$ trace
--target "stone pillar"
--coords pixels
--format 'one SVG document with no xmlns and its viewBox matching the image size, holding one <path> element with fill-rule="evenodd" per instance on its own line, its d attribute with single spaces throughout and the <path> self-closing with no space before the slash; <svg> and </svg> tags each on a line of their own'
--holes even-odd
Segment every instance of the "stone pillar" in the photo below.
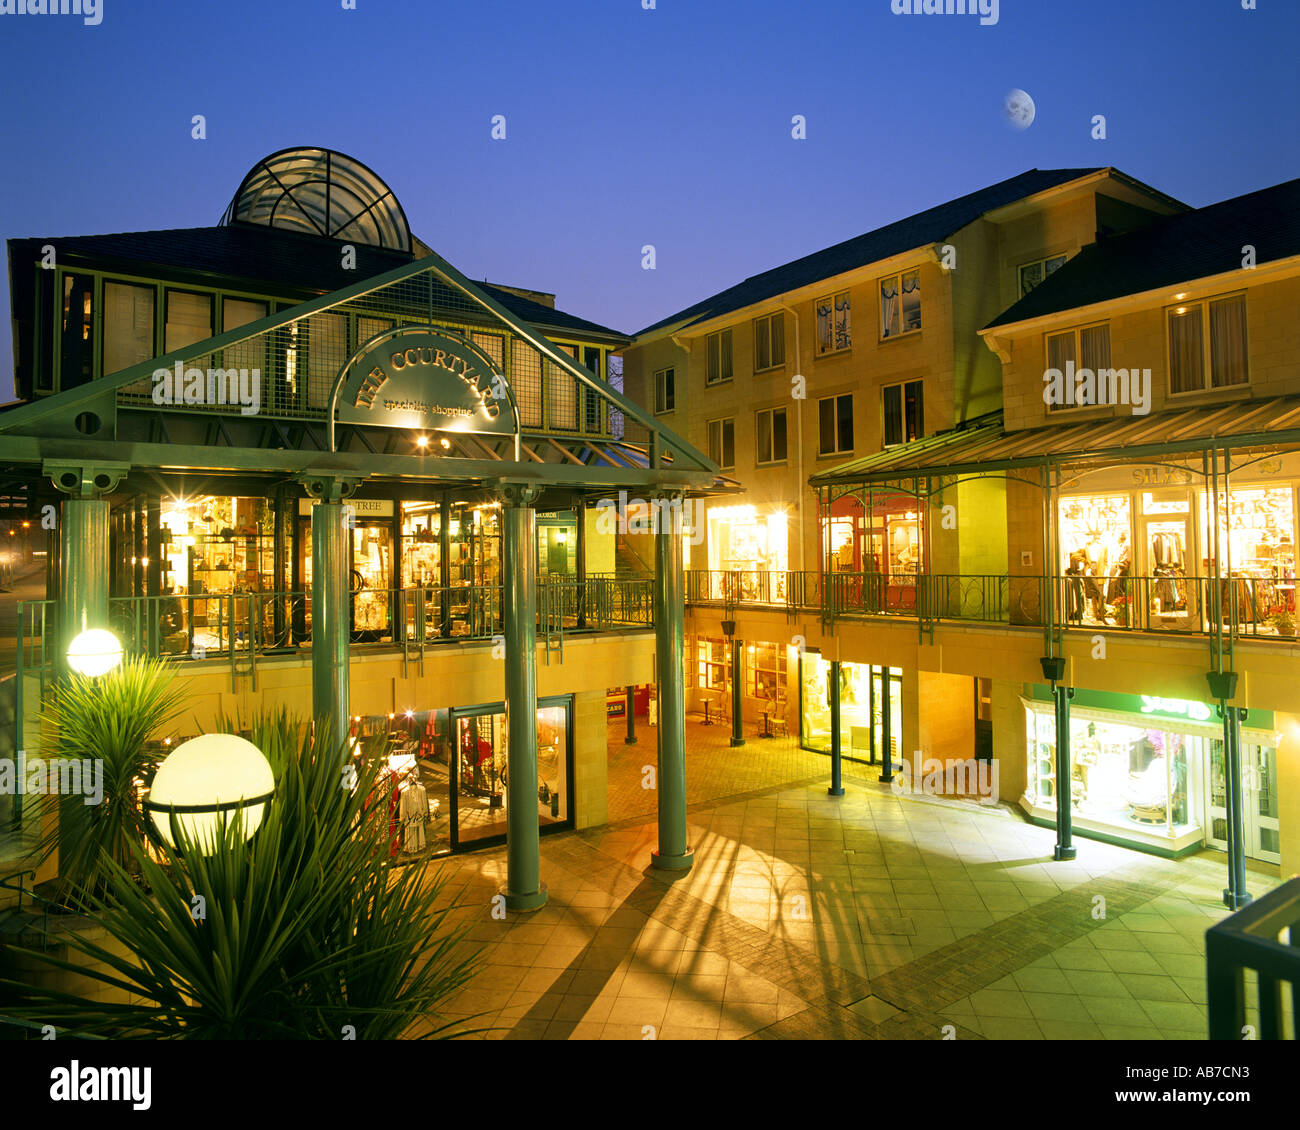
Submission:
<svg viewBox="0 0 1300 1130">
<path fill-rule="evenodd" d="M 303 482 L 309 494 L 317 500 L 311 511 L 312 559 L 311 593 L 312 713 L 319 735 L 343 748 L 348 736 L 350 719 L 349 672 L 350 599 L 349 588 L 349 528 L 343 500 L 355 492 L 356 482 L 319 475 Z"/>
<path fill-rule="evenodd" d="M 684 578 L 682 532 L 682 494 L 654 500 L 654 532 L 656 567 L 654 610 L 659 700 L 658 751 L 658 850 L 652 853 L 652 865 L 658 869 L 679 871 L 691 868 L 694 854 L 687 842 L 685 763 L 684 620 Z"/>
<path fill-rule="evenodd" d="M 536 620 L 537 533 L 535 503 L 539 491 L 533 485 L 510 485 L 502 487 L 502 562 L 504 582 L 503 604 L 505 644 L 505 704 L 508 732 L 507 827 L 507 884 L 503 891 L 508 909 L 528 911 L 540 908 L 547 900 L 547 890 L 540 880 L 540 850 L 537 787 Z"/>
</svg>

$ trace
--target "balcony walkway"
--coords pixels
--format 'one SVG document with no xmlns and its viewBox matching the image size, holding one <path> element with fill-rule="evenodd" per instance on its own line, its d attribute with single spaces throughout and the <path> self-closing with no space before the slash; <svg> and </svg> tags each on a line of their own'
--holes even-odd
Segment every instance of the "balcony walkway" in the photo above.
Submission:
<svg viewBox="0 0 1300 1130">
<path fill-rule="evenodd" d="M 664 1039 L 941 1039 L 948 1024 L 958 1039 L 1205 1039 L 1206 1033 L 1204 931 L 1228 913 L 1220 901 L 1226 866 L 1217 852 L 1175 862 L 1082 840 L 1077 862 L 1050 863 L 1053 832 L 1028 825 L 1008 811 L 897 797 L 874 781 L 875 771 L 845 763 L 845 798 L 828 799 L 824 777 L 691 804 L 690 829 L 697 855 L 694 870 L 675 884 L 647 869 L 655 823 L 643 816 L 542 841 L 542 870 L 552 898 L 542 911 L 500 923 L 489 918 L 490 899 L 505 879 L 505 849 L 450 859 L 444 896 L 484 946 L 482 973 L 449 1004 L 454 1015 L 478 1013 L 490 1039 L 632 1039 Z M 1279 881 L 1251 872 L 1249 888 L 1258 895 Z M 1105 920 L 1092 917 L 1097 895 L 1105 898 Z M 700 727 L 690 725 L 688 742 L 700 742 Z"/>
</svg>

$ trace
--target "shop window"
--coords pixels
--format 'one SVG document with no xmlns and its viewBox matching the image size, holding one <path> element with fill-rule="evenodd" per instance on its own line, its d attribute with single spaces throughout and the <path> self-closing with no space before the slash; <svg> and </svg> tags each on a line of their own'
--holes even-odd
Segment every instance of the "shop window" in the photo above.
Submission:
<svg viewBox="0 0 1300 1130">
<path fill-rule="evenodd" d="M 1220 596 L 1220 613 L 1226 621 L 1235 615 L 1238 626 L 1255 634 L 1296 636 L 1295 542 L 1294 490 L 1290 485 L 1235 488 L 1220 502 L 1217 540 L 1220 561 L 1214 562 L 1215 537 L 1208 494 L 1202 496 L 1200 512 L 1200 534 L 1205 572 L 1229 578 Z"/>
<path fill-rule="evenodd" d="M 1065 613 L 1067 623 L 1087 625 L 1106 624 L 1129 626 L 1134 617 L 1134 598 L 1138 595 L 1132 578 L 1135 574 L 1132 550 L 1132 514 L 1129 494 L 1100 496 L 1077 496 L 1060 500 L 1059 512 L 1060 567 L 1067 582 L 1064 587 Z"/>
<path fill-rule="evenodd" d="M 830 455 L 850 453 L 854 446 L 853 423 L 853 397 L 851 393 L 819 399 L 819 455 Z"/>
<path fill-rule="evenodd" d="M 542 357 L 536 349 L 522 340 L 514 339 L 511 344 L 511 361 L 510 378 L 523 427 L 540 429 L 542 425 Z"/>
<path fill-rule="evenodd" d="M 710 385 L 732 380 L 733 374 L 732 332 L 730 329 L 708 335 L 706 340 L 707 356 L 707 366 L 706 383 Z"/>
<path fill-rule="evenodd" d="M 884 418 L 884 446 L 890 446 L 910 442 L 922 437 L 924 433 L 923 408 L 923 381 L 914 381 L 903 384 L 886 387 L 882 391 Z"/>
<path fill-rule="evenodd" d="M 105 314 L 102 370 L 105 375 L 113 374 L 155 357 L 155 287 L 106 281 L 104 289 Z"/>
<path fill-rule="evenodd" d="M 1057 255 L 1022 265 L 1019 269 L 1020 293 L 1022 297 L 1028 293 L 1063 265 L 1066 261 L 1066 255 Z"/>
<path fill-rule="evenodd" d="M 727 674 L 728 660 L 727 641 L 720 639 L 702 639 L 697 639 L 696 652 L 696 686 L 701 689 L 720 689 L 727 685 Z"/>
<path fill-rule="evenodd" d="M 734 432 L 734 418 L 710 421 L 708 427 L 709 458 L 723 470 L 734 469 L 735 463 Z"/>
<path fill-rule="evenodd" d="M 670 367 L 654 372 L 655 398 L 655 414 L 664 414 L 675 410 L 675 369 Z"/>
<path fill-rule="evenodd" d="M 771 643 L 754 643 L 747 646 L 747 662 L 745 666 L 746 695 L 772 705 L 783 704 L 786 700 L 787 675 L 785 646 Z"/>
<path fill-rule="evenodd" d="M 1174 307 L 1167 310 L 1171 395 L 1246 384 L 1249 380 L 1245 295 Z"/>
<path fill-rule="evenodd" d="M 63 274 L 63 285 L 60 354 L 60 387 L 65 390 L 89 382 L 94 376 L 93 344 L 91 336 L 93 323 L 93 298 L 95 281 L 93 276 L 80 274 Z"/>
<path fill-rule="evenodd" d="M 784 326 L 783 313 L 777 313 L 756 319 L 753 323 L 754 341 L 754 368 L 756 372 L 785 365 Z"/>
<path fill-rule="evenodd" d="M 820 356 L 851 348 L 850 297 L 848 290 L 816 300 L 814 306 L 816 314 L 817 354 Z"/>
<path fill-rule="evenodd" d="M 164 352 L 169 353 L 203 341 L 213 336 L 213 295 L 207 294 L 168 290 L 166 294 L 166 319 Z"/>
<path fill-rule="evenodd" d="M 885 339 L 921 330 L 921 295 L 919 270 L 914 270 L 880 280 L 881 319 L 881 338 Z"/>
<path fill-rule="evenodd" d="M 890 759 L 897 763 L 902 742 L 902 669 L 843 662 L 840 666 L 840 740 L 842 757 L 871 763 L 882 759 L 885 747 L 886 712 L 888 716 Z M 830 721 L 830 663 L 813 651 L 800 656 L 801 746 L 815 752 L 830 753 L 832 741 Z"/>
<path fill-rule="evenodd" d="M 1073 363 L 1075 370 L 1075 383 L 1073 388 L 1065 389 L 1059 403 L 1054 398 L 1048 405 L 1049 411 L 1112 402 L 1101 398 L 1102 390 L 1096 379 L 1098 373 L 1111 368 L 1110 331 L 1108 322 L 1097 325 L 1076 328 L 1058 334 L 1046 335 L 1047 369 L 1060 371 L 1064 380 L 1067 363 Z M 1093 376 L 1091 385 L 1084 375 L 1085 371 Z"/>
<path fill-rule="evenodd" d="M 786 462 L 787 458 L 787 410 L 783 408 L 760 410 L 756 415 L 756 462 L 759 466 Z"/>
</svg>

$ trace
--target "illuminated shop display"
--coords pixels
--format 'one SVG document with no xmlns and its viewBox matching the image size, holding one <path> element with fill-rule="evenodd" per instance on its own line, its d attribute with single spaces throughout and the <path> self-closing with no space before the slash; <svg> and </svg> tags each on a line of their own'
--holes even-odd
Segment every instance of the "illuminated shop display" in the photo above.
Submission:
<svg viewBox="0 0 1300 1130">
<path fill-rule="evenodd" d="M 747 505 L 709 509 L 708 517 L 709 569 L 715 571 L 734 572 L 740 575 L 741 599 L 755 599 L 760 593 L 759 573 L 770 573 L 771 594 L 768 599 L 785 600 L 785 572 L 788 567 L 788 518 L 784 508 L 764 510 Z"/>
<path fill-rule="evenodd" d="M 1068 623 L 1198 631 L 1219 617 L 1225 624 L 1233 620 L 1254 634 L 1295 635 L 1295 490 L 1287 485 L 1233 487 L 1220 508 L 1217 537 L 1209 494 L 1192 486 L 1160 490 L 1071 496 L 1058 503 L 1060 562 L 1064 583 L 1064 611 Z M 1206 582 L 1216 571 L 1225 582 L 1216 594 Z"/>
<path fill-rule="evenodd" d="M 884 750 L 884 711 L 889 709 L 890 757 L 897 762 L 902 740 L 902 670 L 845 662 L 840 663 L 840 735 L 842 756 L 861 761 L 881 760 Z M 818 752 L 830 752 L 832 739 L 829 695 L 831 664 L 816 653 L 808 652 L 800 657 L 800 678 L 801 744 L 803 748 Z"/>
<path fill-rule="evenodd" d="M 1070 731 L 1072 775 L 1069 788 L 1075 829 L 1082 835 L 1092 832 L 1163 852 L 1179 853 L 1206 845 L 1227 849 L 1222 722 L 1209 704 L 1147 696 L 1114 695 L 1080 689 L 1071 708 Z M 1277 735 L 1264 727 L 1243 729 L 1243 750 L 1247 855 L 1273 862 L 1279 861 L 1276 773 Z M 1037 687 L 1035 699 L 1024 699 L 1028 759 L 1027 786 L 1022 805 L 1034 816 L 1045 821 L 1053 816 L 1062 789 L 1056 781 L 1054 708 L 1046 687 Z M 1272 726 L 1271 715 L 1263 714 L 1264 725 Z"/>
</svg>

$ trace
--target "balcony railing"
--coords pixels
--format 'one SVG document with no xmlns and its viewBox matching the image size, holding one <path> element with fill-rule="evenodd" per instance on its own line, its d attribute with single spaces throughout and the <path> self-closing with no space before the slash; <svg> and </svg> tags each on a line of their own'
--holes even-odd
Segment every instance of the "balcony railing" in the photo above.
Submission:
<svg viewBox="0 0 1300 1130">
<path fill-rule="evenodd" d="M 121 597 L 109 600 L 109 625 L 129 655 L 202 659 L 227 657 L 232 664 L 309 647 L 312 628 L 312 593 L 299 591 Z M 350 593 L 350 641 L 355 645 L 407 646 L 444 642 L 490 640 L 504 631 L 502 586 L 425 587 L 397 589 L 358 589 Z M 585 630 L 602 631 L 651 627 L 653 580 L 606 578 L 581 580 L 543 578 L 535 588 L 538 635 Z M 48 600 L 19 603 L 18 654 L 19 668 L 29 673 L 52 671 L 57 630 L 57 603 Z"/>
<path fill-rule="evenodd" d="M 1265 1040 L 1296 1039 L 1300 1007 L 1300 878 L 1294 878 L 1210 928 L 1206 935 L 1207 997 L 1210 1040 L 1239 1040 L 1252 1037 Z M 1248 1025 L 1246 990 L 1246 971 L 1254 972 L 1257 993 L 1258 1027 L 1253 1033 Z M 1283 986 L 1290 988 L 1284 997 Z"/>
<path fill-rule="evenodd" d="M 1181 633 L 1195 635 L 1221 632 L 1226 636 L 1263 639 L 1296 639 L 1296 610 L 1294 582 L 1242 576 L 1219 579 L 1165 575 L 1110 578 L 1066 574 L 1045 580 L 1040 576 L 997 574 L 935 574 L 862 572 L 728 571 L 690 570 L 687 574 L 687 603 L 786 608 L 817 612 L 829 617 L 873 616 L 1042 627 L 1049 584 L 1060 625 L 1066 629 Z"/>
</svg>

